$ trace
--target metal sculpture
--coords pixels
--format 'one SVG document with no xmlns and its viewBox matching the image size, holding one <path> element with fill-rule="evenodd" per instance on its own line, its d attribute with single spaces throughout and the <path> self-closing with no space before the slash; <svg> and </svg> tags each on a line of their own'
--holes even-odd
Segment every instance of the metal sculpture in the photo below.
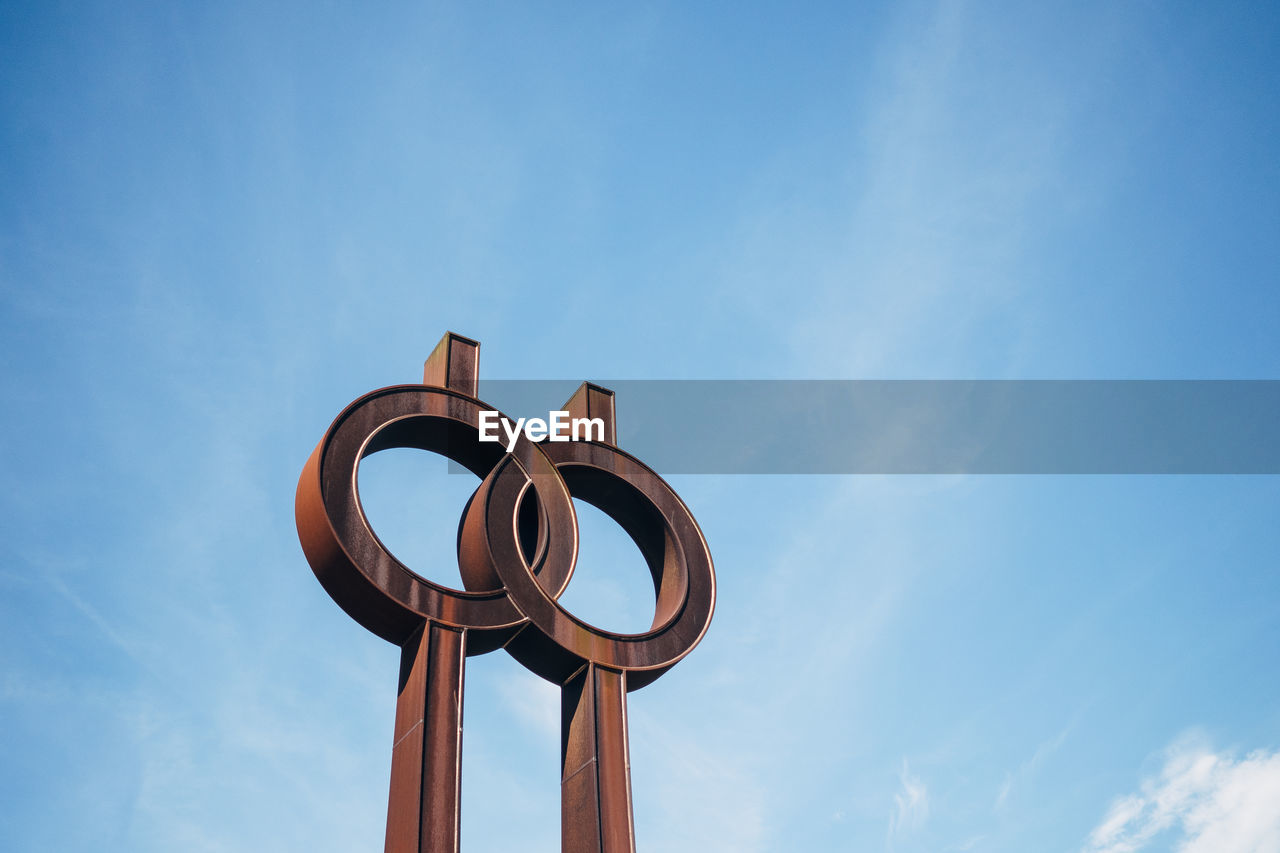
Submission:
<svg viewBox="0 0 1280 853">
<path fill-rule="evenodd" d="M 631 853 L 635 850 L 626 723 L 626 693 L 652 682 L 687 654 L 705 634 L 714 609 L 715 585 L 712 561 L 699 527 L 680 497 L 652 470 L 617 447 L 613 392 L 585 382 L 564 405 L 572 417 L 602 418 L 606 440 L 538 444 L 521 435 L 508 453 L 500 445 L 479 440 L 479 413 L 494 410 L 477 398 L 478 342 L 448 332 L 426 361 L 423 384 L 395 386 L 374 391 L 351 403 L 336 419 L 306 463 L 299 481 L 295 509 L 300 542 L 313 571 L 331 597 L 359 624 L 402 648 L 385 847 L 386 853 L 456 853 L 459 848 L 462 713 L 465 657 L 505 648 L 528 669 L 562 687 L 562 852 L 567 853 Z M 445 455 L 483 480 L 463 511 L 459 530 L 458 559 L 464 590 L 451 589 L 425 579 L 398 561 L 377 538 L 361 508 L 356 483 L 361 458 L 390 447 L 420 448 Z M 623 527 L 639 547 L 654 579 L 657 607 L 651 628 L 642 634 L 621 634 L 599 629 L 570 614 L 556 601 L 568 584 L 578 553 L 573 496 L 597 506 Z"/>
</svg>

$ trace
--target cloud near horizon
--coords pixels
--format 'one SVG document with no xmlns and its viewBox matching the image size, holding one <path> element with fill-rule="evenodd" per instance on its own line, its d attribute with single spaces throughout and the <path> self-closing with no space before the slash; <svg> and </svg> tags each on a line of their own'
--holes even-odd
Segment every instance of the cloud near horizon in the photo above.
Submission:
<svg viewBox="0 0 1280 853">
<path fill-rule="evenodd" d="M 1214 752 L 1203 745 L 1183 739 L 1168 748 L 1164 765 L 1159 774 L 1145 779 L 1137 792 L 1117 799 L 1091 834 L 1081 853 L 1134 853 L 1145 849 L 1159 837 L 1169 833 L 1176 853 L 1265 853 L 1280 848 L 1280 751 L 1257 750 L 1239 759 L 1230 754 Z"/>
</svg>

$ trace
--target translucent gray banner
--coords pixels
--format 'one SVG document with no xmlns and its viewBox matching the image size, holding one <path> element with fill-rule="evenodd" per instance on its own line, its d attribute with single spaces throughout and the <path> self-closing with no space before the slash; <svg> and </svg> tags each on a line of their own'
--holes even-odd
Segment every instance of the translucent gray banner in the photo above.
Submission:
<svg viewBox="0 0 1280 853">
<path fill-rule="evenodd" d="M 663 474 L 1280 474 L 1280 380 L 1162 381 L 1035 381 L 618 380 L 597 383 L 616 391 L 618 445 Z M 480 382 L 480 398 L 512 417 L 542 417 L 561 407 L 580 382 L 552 380 L 492 380 Z"/>
</svg>

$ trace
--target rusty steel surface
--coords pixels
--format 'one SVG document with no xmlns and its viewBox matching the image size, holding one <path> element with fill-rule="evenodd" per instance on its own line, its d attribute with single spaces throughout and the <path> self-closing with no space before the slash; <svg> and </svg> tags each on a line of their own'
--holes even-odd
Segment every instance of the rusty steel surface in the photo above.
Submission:
<svg viewBox="0 0 1280 853">
<path fill-rule="evenodd" d="M 626 714 L 627 692 L 652 682 L 691 651 L 708 629 L 714 608 L 716 578 L 705 539 L 685 504 L 657 473 L 617 447 L 613 392 L 585 382 L 563 407 L 573 417 L 602 418 L 605 441 L 532 442 L 521 432 L 509 454 L 500 443 L 480 442 L 480 412 L 495 410 L 477 398 L 479 343 L 448 332 L 425 363 L 423 384 L 395 386 L 374 391 L 353 402 L 337 417 L 302 469 L 295 508 L 300 543 L 315 574 L 330 596 L 360 625 L 402 648 L 385 847 L 387 853 L 458 852 L 465 657 L 505 648 L 529 670 L 562 687 L 561 771 L 563 853 L 629 853 L 635 850 Z M 444 454 L 482 479 L 462 513 L 457 544 L 462 591 L 433 583 L 398 561 L 378 538 L 361 508 L 357 485 L 359 461 L 373 452 L 401 446 Z M 598 507 L 620 525 L 639 547 L 654 580 L 656 603 L 654 622 L 646 632 L 627 634 L 602 630 L 570 614 L 558 601 L 573 573 L 579 544 L 574 497 Z"/>
</svg>

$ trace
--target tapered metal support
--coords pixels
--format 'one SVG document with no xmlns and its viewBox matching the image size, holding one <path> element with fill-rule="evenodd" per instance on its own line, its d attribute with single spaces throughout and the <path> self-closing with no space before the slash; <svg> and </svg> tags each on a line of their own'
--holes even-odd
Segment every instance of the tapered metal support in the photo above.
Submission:
<svg viewBox="0 0 1280 853">
<path fill-rule="evenodd" d="M 402 646 L 385 849 L 386 853 L 456 853 L 459 849 L 462 713 L 466 642 L 466 631 L 448 628 L 429 621 Z"/>
<path fill-rule="evenodd" d="M 626 714 L 626 673 L 589 663 L 564 685 L 562 693 L 562 853 L 635 853 Z"/>
</svg>

